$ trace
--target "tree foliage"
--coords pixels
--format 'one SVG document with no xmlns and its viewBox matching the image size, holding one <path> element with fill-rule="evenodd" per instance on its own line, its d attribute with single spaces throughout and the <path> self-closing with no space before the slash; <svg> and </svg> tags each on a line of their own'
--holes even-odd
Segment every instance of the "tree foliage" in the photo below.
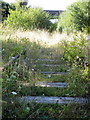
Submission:
<svg viewBox="0 0 90 120">
<path fill-rule="evenodd" d="M 16 8 L 18 10 L 22 8 L 22 7 L 26 7 L 28 3 L 28 0 L 15 0 L 15 2 L 13 4 Z"/>
<path fill-rule="evenodd" d="M 68 6 L 66 11 L 62 13 L 62 14 L 59 18 L 59 20 L 57 28 L 59 30 L 63 30 L 70 31 L 75 30 L 79 30 L 83 31 L 81 30 L 86 29 L 90 26 L 90 1 L 86 0 L 79 0 L 75 2 L 69 6 Z"/>
<path fill-rule="evenodd" d="M 32 29 L 36 29 L 34 28 L 39 29 L 47 28 L 45 29 L 49 28 L 50 24 L 50 18 L 49 14 L 48 14 L 45 12 L 40 8 L 26 8 L 22 9 L 13 11 L 11 9 L 10 14 L 8 17 L 6 21 L 6 24 L 10 26 L 11 27 L 17 28 Z"/>
<path fill-rule="evenodd" d="M 9 9 L 11 9 L 15 10 L 15 8 L 12 4 L 11 6 L 10 4 L 5 2 L 1 0 L 0 3 L 0 11 L 2 19 L 2 21 L 6 19 L 10 13 L 9 14 Z"/>
</svg>

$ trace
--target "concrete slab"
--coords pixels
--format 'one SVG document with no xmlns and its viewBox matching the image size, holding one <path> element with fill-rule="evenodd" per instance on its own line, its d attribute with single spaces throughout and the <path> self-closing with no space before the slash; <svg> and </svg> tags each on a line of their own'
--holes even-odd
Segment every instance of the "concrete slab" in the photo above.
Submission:
<svg viewBox="0 0 90 120">
<path fill-rule="evenodd" d="M 55 74 L 66 75 L 68 73 L 66 72 L 52 72 L 46 71 L 48 72 L 39 72 L 42 74 Z"/>
<path fill-rule="evenodd" d="M 49 64 L 37 64 L 38 66 L 41 65 L 47 67 L 58 67 L 62 65 Z"/>
<path fill-rule="evenodd" d="M 50 59 L 36 59 L 39 61 L 49 61 L 54 62 L 52 61 L 56 61 L 58 60 Z"/>
<path fill-rule="evenodd" d="M 35 86 L 48 87 L 58 87 L 63 88 L 64 87 L 68 87 L 68 84 L 64 82 L 39 82 L 35 83 Z"/>
<path fill-rule="evenodd" d="M 28 102 L 33 102 L 40 103 L 53 104 L 57 104 L 55 103 L 60 104 L 66 104 L 70 103 L 70 104 L 74 103 L 81 104 L 85 104 L 89 102 L 90 101 L 86 98 L 72 97 L 53 97 L 39 96 L 24 96 L 20 98 L 20 101 L 23 101 L 24 100 Z"/>
</svg>

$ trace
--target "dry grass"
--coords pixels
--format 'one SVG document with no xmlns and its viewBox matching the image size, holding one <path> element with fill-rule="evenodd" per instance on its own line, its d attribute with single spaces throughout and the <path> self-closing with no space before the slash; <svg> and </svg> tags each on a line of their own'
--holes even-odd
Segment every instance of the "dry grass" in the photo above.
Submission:
<svg viewBox="0 0 90 120">
<path fill-rule="evenodd" d="M 38 30 L 34 31 L 36 30 L 32 31 L 28 30 L 26 31 L 18 29 L 20 30 L 13 30 L 9 28 L 5 27 L 3 28 L 2 26 L 1 30 L 2 29 L 1 35 L 2 39 L 5 39 L 6 40 L 10 38 L 11 39 L 15 39 L 13 40 L 18 39 L 19 40 L 23 38 L 26 38 L 33 42 L 34 41 L 38 43 L 38 42 L 42 44 L 42 45 L 46 45 L 48 47 L 53 46 L 59 43 L 64 40 L 69 41 L 73 40 L 73 35 L 72 34 L 68 35 L 66 33 L 60 34 L 61 33 L 54 31 L 56 32 L 50 33 L 48 31 L 42 30 Z"/>
<path fill-rule="evenodd" d="M 48 46 L 51 46 L 56 44 L 63 40 L 68 39 L 72 38 L 70 37 L 72 36 L 68 36 L 65 34 L 61 34 L 57 32 L 50 33 L 44 30 L 40 31 L 42 30 L 39 30 L 35 31 L 17 31 L 15 34 L 16 37 L 21 38 L 27 38 L 31 41 L 35 41 L 35 42 L 39 41 L 40 43 L 45 44 Z"/>
<path fill-rule="evenodd" d="M 23 44 L 25 44 L 23 45 L 27 47 L 30 43 L 31 46 L 31 42 L 36 42 L 38 47 L 38 45 L 41 46 L 42 50 L 42 52 L 44 47 L 44 54 L 42 54 L 42 55 L 46 54 L 48 55 L 49 53 L 53 55 L 54 58 L 58 58 L 62 56 L 63 56 L 64 52 L 64 48 L 68 49 L 67 48 L 67 46 L 70 47 L 70 46 L 73 47 L 76 45 L 77 46 L 80 48 L 80 45 L 82 49 L 81 42 L 81 41 L 85 40 L 86 36 L 86 34 L 79 32 L 72 34 L 74 33 L 70 33 L 68 36 L 66 33 L 62 33 L 62 34 L 58 32 L 55 31 L 51 33 L 45 30 L 34 30 L 32 31 L 28 30 L 26 31 L 22 29 L 11 29 L 5 26 L 5 27 L 0 26 L 0 29 L 2 29 L 2 31 L 0 31 L 0 36 L 2 41 L 4 41 L 4 43 L 6 46 L 8 50 L 8 52 L 9 54 L 9 50 L 11 52 L 9 49 L 13 47 L 15 47 L 15 45 L 13 46 L 12 42 L 15 42 L 17 46 L 17 43 Z M 36 51 L 36 46 L 32 46 L 34 47 L 32 51 L 35 53 L 37 50 Z M 9 45 L 8 41 L 11 40 L 11 42 Z M 5 44 L 7 44 L 8 42 L 9 46 Z M 71 43 L 71 45 L 70 45 L 67 43 Z M 71 41 L 74 41 L 72 44 Z M 45 49 L 45 48 L 49 48 L 50 49 Z M 28 51 L 30 54 L 31 48 L 30 51 Z M 40 48 L 39 53 L 41 50 Z M 23 47 L 22 44 L 21 47 Z M 86 52 L 88 51 L 86 50 L 85 50 Z M 84 45 L 83 47 L 85 48 Z M 40 55 L 41 56 L 41 52 Z"/>
</svg>

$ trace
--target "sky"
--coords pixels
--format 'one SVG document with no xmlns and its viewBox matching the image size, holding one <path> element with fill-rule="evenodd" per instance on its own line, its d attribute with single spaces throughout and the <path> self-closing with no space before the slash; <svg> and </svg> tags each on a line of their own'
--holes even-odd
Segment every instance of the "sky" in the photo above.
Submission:
<svg viewBox="0 0 90 120">
<path fill-rule="evenodd" d="M 65 10 L 67 6 L 76 1 L 77 0 L 28 0 L 28 4 L 32 7 L 40 7 L 45 10 Z M 11 3 L 15 1 L 16 0 L 3 0 L 6 2 Z"/>
</svg>

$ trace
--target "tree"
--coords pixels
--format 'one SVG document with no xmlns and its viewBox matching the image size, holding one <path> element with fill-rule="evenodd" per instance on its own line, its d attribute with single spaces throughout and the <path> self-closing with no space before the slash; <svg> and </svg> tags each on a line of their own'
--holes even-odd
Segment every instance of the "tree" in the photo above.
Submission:
<svg viewBox="0 0 90 120">
<path fill-rule="evenodd" d="M 15 3 L 13 3 L 18 11 L 20 9 L 23 7 L 26 7 L 28 3 L 28 0 L 15 0 Z"/>
<path fill-rule="evenodd" d="M 17 10 L 13 11 L 11 9 L 10 14 L 7 19 L 6 21 L 5 21 L 8 26 L 16 28 L 31 29 L 31 30 L 34 29 L 45 29 L 43 28 L 48 29 L 50 26 L 51 22 L 50 21 L 49 22 L 50 18 L 49 14 L 48 14 L 45 12 L 40 8 L 32 8 L 24 9 L 22 8 L 19 10 L 15 9 Z"/>
<path fill-rule="evenodd" d="M 84 28 L 85 29 L 89 27 L 90 25 L 90 1 L 86 0 L 79 0 L 75 2 L 71 5 L 69 6 L 68 6 L 66 11 L 62 13 L 62 14 L 59 18 L 59 20 L 57 28 L 58 30 L 62 29 L 68 31 L 77 30 L 81 30 L 82 32 Z"/>
<path fill-rule="evenodd" d="M 11 9 L 15 10 L 15 6 L 11 5 L 10 4 L 5 2 L 2 0 L 0 2 L 0 12 L 2 19 L 2 21 L 6 19 L 10 13 L 9 14 L 9 9 Z"/>
</svg>

